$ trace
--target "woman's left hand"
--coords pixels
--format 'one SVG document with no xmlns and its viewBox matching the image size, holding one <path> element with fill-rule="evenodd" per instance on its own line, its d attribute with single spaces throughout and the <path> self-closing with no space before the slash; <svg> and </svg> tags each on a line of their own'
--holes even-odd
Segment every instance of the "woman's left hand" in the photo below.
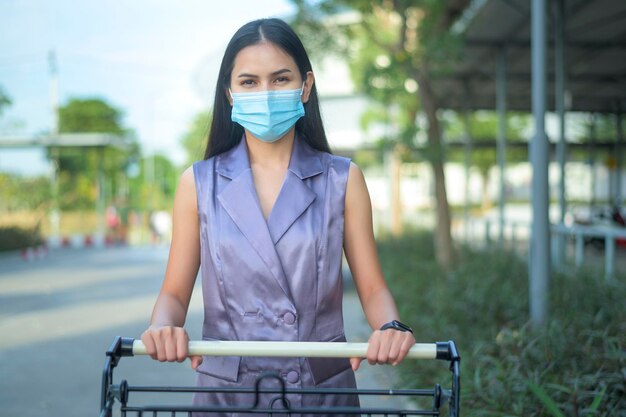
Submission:
<svg viewBox="0 0 626 417">
<path fill-rule="evenodd" d="M 391 364 L 394 366 L 400 363 L 406 356 L 411 347 L 416 343 L 414 336 L 411 332 L 405 332 L 393 329 L 377 330 L 372 333 L 368 342 L 368 348 L 366 358 L 351 358 L 350 361 L 354 372 L 358 369 L 362 360 L 367 359 L 369 364 Z"/>
</svg>

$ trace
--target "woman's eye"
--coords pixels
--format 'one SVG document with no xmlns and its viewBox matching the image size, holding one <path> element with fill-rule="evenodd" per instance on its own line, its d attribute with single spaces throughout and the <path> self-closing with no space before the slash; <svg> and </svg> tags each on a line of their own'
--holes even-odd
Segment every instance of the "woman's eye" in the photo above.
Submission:
<svg viewBox="0 0 626 417">
<path fill-rule="evenodd" d="M 277 83 L 284 83 L 288 81 L 289 81 L 287 77 L 279 77 L 274 81 Z"/>
<path fill-rule="evenodd" d="M 241 83 L 241 85 L 246 86 L 250 86 L 254 84 L 254 81 L 250 79 L 246 80 L 243 80 Z"/>
</svg>

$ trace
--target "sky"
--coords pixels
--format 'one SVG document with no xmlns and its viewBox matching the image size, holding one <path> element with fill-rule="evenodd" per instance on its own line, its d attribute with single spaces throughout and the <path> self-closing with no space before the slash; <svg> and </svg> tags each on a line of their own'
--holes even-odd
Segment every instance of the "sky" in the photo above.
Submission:
<svg viewBox="0 0 626 417">
<path fill-rule="evenodd" d="M 123 124 L 135 131 L 145 153 L 161 152 L 167 155 L 177 164 L 184 163 L 185 155 L 179 143 L 196 113 L 210 107 L 219 64 L 227 42 L 239 27 L 250 20 L 263 17 L 289 17 L 295 9 L 287 0 L 237 0 L 228 2 L 204 0 L 99 0 L 0 0 L 0 86 L 13 102 L 0 116 L 0 136 L 25 137 L 50 131 L 52 124 L 49 53 L 54 50 L 58 72 L 59 103 L 63 105 L 70 98 L 101 98 L 124 112 Z M 50 169 L 41 149 L 15 150 L 0 149 L 0 170 L 27 175 L 46 174 Z"/>
</svg>

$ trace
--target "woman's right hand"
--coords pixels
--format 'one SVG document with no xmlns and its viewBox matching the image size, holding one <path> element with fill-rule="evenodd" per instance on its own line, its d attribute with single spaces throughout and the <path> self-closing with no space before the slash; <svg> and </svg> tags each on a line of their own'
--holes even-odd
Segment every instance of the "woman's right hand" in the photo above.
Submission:
<svg viewBox="0 0 626 417">
<path fill-rule="evenodd" d="M 145 346 L 148 354 L 152 359 L 164 362 L 183 362 L 189 355 L 188 348 L 189 338 L 185 329 L 181 327 L 169 326 L 151 326 L 142 334 L 141 339 Z M 196 369 L 202 362 L 202 356 L 191 356 L 191 368 Z"/>
</svg>

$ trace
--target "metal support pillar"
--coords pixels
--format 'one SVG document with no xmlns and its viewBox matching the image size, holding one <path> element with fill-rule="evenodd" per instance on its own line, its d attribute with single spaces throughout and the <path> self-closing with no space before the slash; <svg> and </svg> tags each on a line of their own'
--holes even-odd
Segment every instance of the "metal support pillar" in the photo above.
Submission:
<svg viewBox="0 0 626 417">
<path fill-rule="evenodd" d="M 565 85 L 566 81 L 565 64 L 565 0 L 559 0 L 556 2 L 555 21 L 555 106 L 559 121 L 559 138 L 556 149 L 560 174 L 559 191 L 559 205 L 560 209 L 559 224 L 564 226 L 567 209 L 566 192 L 566 154 L 567 150 L 566 146 L 565 129 L 566 118 L 565 110 Z M 562 233 L 558 233 L 556 239 L 555 264 L 558 266 L 564 262 L 565 256 L 565 237 Z"/>
<path fill-rule="evenodd" d="M 61 216 L 60 216 L 59 193 L 59 148 L 55 147 L 50 147 L 48 150 L 50 161 L 50 184 L 51 200 L 49 217 L 50 227 L 50 241 L 53 246 L 60 245 L 61 238 L 60 225 Z"/>
<path fill-rule="evenodd" d="M 499 243 L 502 245 L 504 241 L 505 210 L 505 164 L 507 123 L 506 116 L 507 104 L 506 100 L 507 94 L 506 71 L 506 49 L 502 46 L 498 51 L 496 67 L 496 103 L 498 122 L 497 153 L 497 157 L 499 169 L 499 226 Z"/>
<path fill-rule="evenodd" d="M 60 149 L 57 147 L 49 147 L 49 154 L 51 161 L 50 175 L 51 193 L 51 202 L 49 216 L 51 242 L 55 245 L 59 243 L 61 239 L 60 225 L 61 215 L 59 199 L 59 167 Z M 51 50 L 48 55 L 48 59 L 50 75 L 50 100 L 52 120 L 51 133 L 56 136 L 59 132 L 58 75 L 58 70 L 55 51 Z"/>
<path fill-rule="evenodd" d="M 605 237 L 605 280 L 612 280 L 614 273 L 614 268 L 615 246 L 615 237 L 611 235 Z"/>
<path fill-rule="evenodd" d="M 618 104 L 615 118 L 616 122 L 616 128 L 617 136 L 615 157 L 616 159 L 616 168 L 615 166 L 616 174 L 616 191 L 614 203 L 619 207 L 623 204 L 622 185 L 622 171 L 624 167 L 623 163 L 624 145 L 624 137 L 622 121 L 622 109 Z"/>
<path fill-rule="evenodd" d="M 593 212 L 593 209 L 596 204 L 596 188 L 597 184 L 596 161 L 596 131 L 597 116 L 592 113 L 590 117 L 589 134 L 590 147 L 591 147 L 589 154 L 590 176 L 591 176 L 590 185 L 590 201 L 589 206 L 590 213 Z"/>
<path fill-rule="evenodd" d="M 532 0 L 531 33 L 532 73 L 532 110 L 535 123 L 535 131 L 530 146 L 530 155 L 533 172 L 532 181 L 532 229 L 529 255 L 530 264 L 529 273 L 530 314 L 533 327 L 540 327 L 546 323 L 548 314 L 548 298 L 550 267 L 550 224 L 548 214 L 549 205 L 548 182 L 548 157 L 549 149 L 545 131 L 546 95 L 546 6 L 545 0 Z"/>
<path fill-rule="evenodd" d="M 466 243 L 469 243 L 470 239 L 470 229 L 469 225 L 470 219 L 469 209 L 470 205 L 470 195 L 469 186 L 470 172 L 472 148 L 472 140 L 471 135 L 469 114 L 470 92 L 467 80 L 464 84 L 465 88 L 466 102 L 467 104 L 463 112 L 464 142 L 464 207 L 463 211 L 464 221 L 464 238 Z"/>
<path fill-rule="evenodd" d="M 105 183 L 104 160 L 105 154 L 104 147 L 97 148 L 98 162 L 98 168 L 97 181 L 98 195 L 96 205 L 96 209 L 98 221 L 98 233 L 100 237 L 105 237 L 106 233 L 105 193 Z"/>
</svg>

